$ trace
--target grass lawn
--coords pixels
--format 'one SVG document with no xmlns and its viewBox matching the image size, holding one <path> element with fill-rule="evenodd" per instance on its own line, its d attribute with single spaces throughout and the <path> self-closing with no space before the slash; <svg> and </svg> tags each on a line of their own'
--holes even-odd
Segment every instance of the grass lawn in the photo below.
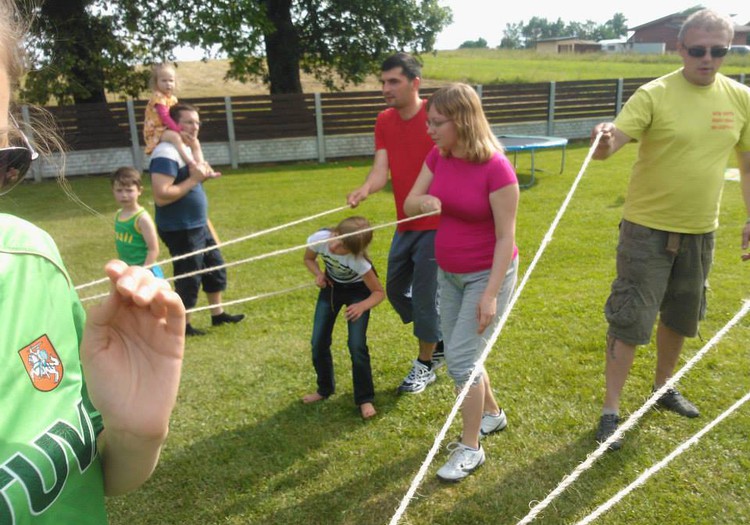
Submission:
<svg viewBox="0 0 750 525">
<path fill-rule="evenodd" d="M 315 388 L 309 345 L 315 289 L 308 289 L 228 308 L 248 316 L 238 325 L 209 330 L 209 336 L 188 339 L 179 398 L 161 463 L 151 480 L 136 493 L 108 501 L 112 525 L 183 524 L 363 525 L 388 523 L 424 458 L 454 401 L 453 386 L 442 369 L 437 382 L 421 395 L 398 396 L 395 391 L 416 354 L 414 338 L 386 302 L 374 310 L 369 330 L 378 417 L 363 423 L 353 402 L 344 323 L 340 321 L 333 340 L 339 392 L 326 402 L 306 407 L 299 398 Z M 604 303 L 614 271 L 614 248 L 628 174 L 636 151 L 631 145 L 607 162 L 592 162 L 566 214 L 517 305 L 487 362 L 497 396 L 509 415 L 508 429 L 485 440 L 487 463 L 467 480 L 454 486 L 438 483 L 433 474 L 447 456 L 441 452 L 403 520 L 403 524 L 513 524 L 527 514 L 531 500 L 540 500 L 594 450 L 593 436 L 603 392 Z M 542 514 L 537 524 L 573 523 L 586 515 L 747 393 L 750 323 L 745 318 L 682 381 L 680 387 L 703 410 L 700 419 L 690 420 L 654 410 L 627 436 L 623 450 L 605 456 Z M 599 524 L 690 524 L 750 522 L 750 409 L 744 407 L 599 520 Z M 224 177 L 207 183 L 211 218 L 224 241 L 342 205 L 346 193 L 364 179 L 370 160 L 355 160 L 324 164 L 298 164 L 225 170 Z M 75 178 L 70 181 L 77 195 L 102 215 L 94 216 L 72 203 L 54 183 L 25 184 L 0 200 L 0 210 L 31 219 L 54 236 L 77 284 L 100 278 L 102 265 L 113 255 L 112 218 L 115 207 L 106 178 Z M 687 343 L 683 364 L 738 311 L 748 294 L 748 266 L 739 263 L 739 232 L 745 217 L 737 182 L 726 182 L 706 319 L 701 328 L 702 339 Z M 537 174 L 537 184 L 522 191 L 517 234 L 523 272 L 534 255 L 587 153 L 587 145 L 572 145 L 563 175 L 556 173 L 560 152 L 538 152 L 536 164 L 550 171 Z M 282 289 L 313 281 L 302 264 L 302 251 L 231 268 L 227 301 Z M 334 224 L 349 213 L 341 213 L 225 248 L 225 259 L 232 261 L 303 243 L 316 228 Z M 651 389 L 655 351 L 652 345 L 640 349 L 623 398 L 624 415 L 639 408 Z M 372 196 L 357 209 L 376 225 L 394 220 L 392 196 L 385 191 Z M 377 232 L 370 254 L 384 277 L 391 229 Z M 202 329 L 209 326 L 208 313 L 197 313 L 193 323 Z M 528 158 L 519 157 L 519 172 L 528 179 Z M 148 194 L 142 201 L 152 209 Z"/>
</svg>

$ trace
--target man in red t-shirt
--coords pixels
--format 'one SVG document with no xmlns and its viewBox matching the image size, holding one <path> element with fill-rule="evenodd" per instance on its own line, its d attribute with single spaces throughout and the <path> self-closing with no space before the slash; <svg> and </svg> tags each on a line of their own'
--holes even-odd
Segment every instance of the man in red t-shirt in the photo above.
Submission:
<svg viewBox="0 0 750 525">
<path fill-rule="evenodd" d="M 373 165 L 364 183 L 346 197 L 350 206 L 355 207 L 369 195 L 382 189 L 386 184 L 390 174 L 398 219 L 406 218 L 403 208 L 403 203 L 418 175 L 427 154 L 434 145 L 427 132 L 425 101 L 419 98 L 421 67 L 415 58 L 405 53 L 398 53 L 386 59 L 381 68 L 383 94 L 388 108 L 379 114 L 375 126 L 375 152 Z M 436 379 L 434 370 L 442 361 L 442 346 L 438 312 L 437 269 L 434 253 L 434 237 L 439 218 L 433 216 L 400 224 L 394 234 L 388 258 L 386 289 L 388 299 L 405 324 L 413 321 L 413 331 L 419 343 L 419 354 L 407 376 L 399 387 L 399 392 L 420 393 Z"/>
</svg>

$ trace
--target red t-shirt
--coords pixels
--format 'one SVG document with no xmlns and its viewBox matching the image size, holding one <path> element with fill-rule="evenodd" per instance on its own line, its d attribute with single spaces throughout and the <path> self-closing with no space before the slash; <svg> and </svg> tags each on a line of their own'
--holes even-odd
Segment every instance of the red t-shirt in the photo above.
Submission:
<svg viewBox="0 0 750 525">
<path fill-rule="evenodd" d="M 408 120 L 403 120 L 395 108 L 389 108 L 383 111 L 378 115 L 375 127 L 375 150 L 385 149 L 388 156 L 388 161 L 398 220 L 407 218 L 403 210 L 403 205 L 406 198 L 418 176 L 426 156 L 433 146 L 433 142 L 427 133 L 426 120 L 427 120 L 426 101 L 423 101 L 421 109 L 415 116 Z M 439 215 L 406 222 L 398 225 L 398 231 L 413 231 L 436 230 L 439 220 Z"/>
</svg>

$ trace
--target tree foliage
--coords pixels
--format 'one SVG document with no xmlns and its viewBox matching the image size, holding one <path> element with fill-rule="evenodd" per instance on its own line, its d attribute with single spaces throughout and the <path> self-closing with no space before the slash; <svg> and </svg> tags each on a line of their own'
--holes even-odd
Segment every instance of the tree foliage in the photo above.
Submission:
<svg viewBox="0 0 750 525">
<path fill-rule="evenodd" d="M 51 97 L 61 104 L 73 102 L 105 102 L 105 91 L 123 92 L 129 95 L 137 95 L 145 85 L 147 74 L 134 68 L 138 62 L 148 58 L 148 39 L 127 28 L 132 26 L 127 19 L 133 14 L 126 11 L 105 11 L 97 0 L 44 0 L 28 14 L 32 21 L 30 47 L 31 69 L 24 82 L 22 97 L 30 102 L 45 104 Z"/>
<path fill-rule="evenodd" d="M 589 20 L 583 22 L 573 21 L 566 24 L 561 18 L 551 21 L 543 17 L 532 17 L 528 23 L 520 22 L 506 24 L 500 46 L 501 48 L 514 49 L 524 47 L 533 47 L 536 41 L 547 38 L 564 37 L 575 37 L 586 40 L 597 40 L 619 38 L 627 33 L 627 20 L 622 13 L 615 13 L 611 19 L 602 24 Z"/>
<path fill-rule="evenodd" d="M 38 5 L 33 12 L 31 48 L 33 69 L 27 78 L 22 95 L 26 100 L 44 104 L 52 97 L 60 103 L 104 101 L 106 91 L 136 96 L 147 86 L 148 70 L 138 66 L 174 58 L 174 49 L 180 46 L 193 46 L 205 50 L 205 58 L 220 56 L 230 59 L 228 77 L 242 81 L 261 78 L 269 84 L 271 93 L 297 93 L 302 91 L 300 72 L 311 73 L 331 89 L 362 81 L 375 70 L 384 56 L 398 49 L 419 53 L 432 50 L 438 33 L 452 21 L 450 9 L 438 6 L 438 0 L 263 0 L 36 0 Z"/>
<path fill-rule="evenodd" d="M 473 48 L 474 49 L 487 49 L 488 45 L 487 41 L 481 37 L 476 40 L 468 40 L 463 42 L 459 47 L 459 49 L 465 49 L 463 48 L 469 49 Z"/>
<path fill-rule="evenodd" d="M 323 0 L 164 0 L 158 8 L 171 20 L 170 24 L 153 24 L 152 34 L 173 33 L 181 42 L 207 50 L 207 57 L 218 53 L 230 59 L 229 77 L 242 81 L 261 76 L 269 84 L 271 93 L 301 93 L 300 71 L 312 74 L 330 89 L 361 81 L 374 70 L 382 58 L 395 50 L 405 50 L 417 53 L 432 50 L 438 33 L 452 20 L 450 10 L 439 6 L 437 0 L 341 0 L 337 1 Z M 143 0 L 126 0 L 135 7 Z"/>
</svg>

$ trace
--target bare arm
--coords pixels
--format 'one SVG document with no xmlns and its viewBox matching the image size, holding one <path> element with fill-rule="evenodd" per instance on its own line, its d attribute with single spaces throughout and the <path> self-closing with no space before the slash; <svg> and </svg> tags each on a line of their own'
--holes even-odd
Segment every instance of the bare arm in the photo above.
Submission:
<svg viewBox="0 0 750 525">
<path fill-rule="evenodd" d="M 190 176 L 179 183 L 175 183 L 176 178 L 169 175 L 153 172 L 151 176 L 152 184 L 152 191 L 155 203 L 159 206 L 164 206 L 177 201 L 185 196 L 194 187 L 211 177 L 207 171 L 201 167 L 195 166 L 190 166 Z"/>
<path fill-rule="evenodd" d="M 599 132 L 603 132 L 597 147 L 593 154 L 592 158 L 599 160 L 604 160 L 614 154 L 626 144 L 633 139 L 615 127 L 614 123 L 609 122 L 599 124 L 593 128 L 591 136 L 591 141 L 593 145 L 594 139 Z"/>
<path fill-rule="evenodd" d="M 369 195 L 382 189 L 386 184 L 388 180 L 389 165 L 387 151 L 384 149 L 378 149 L 375 154 L 372 167 L 366 178 L 365 182 L 358 188 L 351 192 L 347 196 L 347 202 L 353 209 L 362 201 L 366 199 Z"/>
<path fill-rule="evenodd" d="M 381 284 L 373 269 L 370 269 L 363 277 L 363 281 L 371 292 L 368 298 L 360 302 L 352 304 L 348 306 L 345 314 L 347 321 L 355 321 L 360 318 L 363 313 L 373 308 L 382 302 L 385 297 L 385 293 Z"/>
<path fill-rule="evenodd" d="M 158 260 L 159 252 L 159 246 L 158 237 L 155 225 L 150 215 L 146 211 L 138 217 L 138 226 L 147 246 L 147 255 L 143 265 L 147 266 L 154 263 Z"/>
<path fill-rule="evenodd" d="M 427 194 L 434 175 L 424 162 L 422 168 L 417 178 L 404 203 L 404 212 L 409 216 L 414 216 L 432 211 L 441 211 L 441 203 L 438 198 Z"/>
<path fill-rule="evenodd" d="M 320 288 L 324 288 L 331 284 L 325 273 L 321 270 L 317 260 L 317 253 L 309 248 L 305 250 L 303 261 L 308 270 L 312 273 L 315 278 L 316 285 Z"/>
<path fill-rule="evenodd" d="M 492 321 L 497 312 L 497 296 L 502 286 L 507 271 L 512 259 L 515 243 L 515 233 L 516 215 L 519 197 L 519 188 L 517 184 L 512 184 L 499 189 L 491 193 L 489 198 L 494 220 L 496 241 L 488 283 L 477 307 L 478 333 L 482 333 Z"/>
<path fill-rule="evenodd" d="M 738 154 L 738 159 L 740 168 L 742 193 L 746 209 L 746 220 L 742 234 L 742 247 L 743 253 L 741 258 L 745 261 L 750 260 L 750 252 L 747 251 L 750 247 L 750 152 L 746 152 Z"/>
</svg>

